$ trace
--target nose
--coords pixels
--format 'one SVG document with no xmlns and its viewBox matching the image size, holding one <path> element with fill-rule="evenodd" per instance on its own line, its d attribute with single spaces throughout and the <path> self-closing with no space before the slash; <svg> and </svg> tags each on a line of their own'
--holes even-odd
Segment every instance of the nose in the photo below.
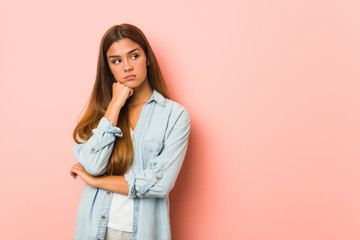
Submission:
<svg viewBox="0 0 360 240">
<path fill-rule="evenodd" d="M 132 65 L 128 62 L 130 61 L 125 61 L 125 71 L 129 71 L 133 69 Z"/>
</svg>

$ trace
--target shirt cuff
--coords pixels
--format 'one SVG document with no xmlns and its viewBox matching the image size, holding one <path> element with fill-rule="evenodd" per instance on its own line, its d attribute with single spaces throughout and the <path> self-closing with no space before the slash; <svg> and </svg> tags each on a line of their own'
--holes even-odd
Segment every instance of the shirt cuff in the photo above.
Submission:
<svg viewBox="0 0 360 240">
<path fill-rule="evenodd" d="M 139 173 L 137 175 L 135 174 L 125 174 L 124 176 L 126 181 L 128 182 L 129 190 L 128 196 L 134 198 L 138 197 L 142 198 L 146 196 L 146 194 L 149 190 L 152 187 L 162 178 L 162 174 L 159 172 L 156 174 L 151 174 L 151 176 L 147 178 L 144 178 L 143 174 Z"/>
<path fill-rule="evenodd" d="M 126 181 L 128 182 L 129 190 L 128 196 L 134 198 L 136 197 L 135 184 L 135 178 L 134 174 L 125 174 L 124 176 Z"/>
<path fill-rule="evenodd" d="M 102 117 L 97 127 L 97 129 L 99 129 L 105 132 L 114 134 L 115 136 L 122 137 L 123 135 L 121 129 L 118 127 L 113 126 L 113 125 L 106 117 Z M 93 129 L 92 132 L 93 135 L 95 129 Z"/>
</svg>

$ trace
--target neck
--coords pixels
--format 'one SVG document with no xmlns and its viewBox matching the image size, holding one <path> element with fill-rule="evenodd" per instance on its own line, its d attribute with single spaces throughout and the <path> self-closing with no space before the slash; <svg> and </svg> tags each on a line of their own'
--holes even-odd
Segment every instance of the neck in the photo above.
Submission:
<svg viewBox="0 0 360 240">
<path fill-rule="evenodd" d="M 145 103 L 149 100 L 153 93 L 153 90 L 150 85 L 147 79 L 141 85 L 136 88 L 133 89 L 133 94 L 127 101 L 130 106 L 134 106 Z"/>
</svg>

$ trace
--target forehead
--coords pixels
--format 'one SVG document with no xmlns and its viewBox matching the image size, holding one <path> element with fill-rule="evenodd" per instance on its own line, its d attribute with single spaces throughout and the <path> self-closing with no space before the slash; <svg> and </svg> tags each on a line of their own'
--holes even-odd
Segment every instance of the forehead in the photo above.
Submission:
<svg viewBox="0 0 360 240">
<path fill-rule="evenodd" d="M 107 56 L 112 55 L 122 55 L 126 56 L 128 52 L 136 48 L 137 48 L 141 51 L 142 51 L 141 47 L 136 43 L 130 39 L 129 38 L 125 38 L 112 43 L 112 44 L 108 50 L 107 55 Z"/>
</svg>

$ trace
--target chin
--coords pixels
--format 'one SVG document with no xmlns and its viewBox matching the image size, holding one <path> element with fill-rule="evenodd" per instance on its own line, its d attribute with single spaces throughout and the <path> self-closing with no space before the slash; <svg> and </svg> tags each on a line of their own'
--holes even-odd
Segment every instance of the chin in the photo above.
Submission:
<svg viewBox="0 0 360 240">
<path fill-rule="evenodd" d="M 125 85 L 130 88 L 134 89 L 140 86 L 141 86 L 141 84 L 133 82 L 126 82 Z"/>
<path fill-rule="evenodd" d="M 146 84 L 144 80 L 142 81 L 138 81 L 134 80 L 136 81 L 131 81 L 125 82 L 125 84 L 126 86 L 134 88 L 139 87 Z"/>
</svg>

